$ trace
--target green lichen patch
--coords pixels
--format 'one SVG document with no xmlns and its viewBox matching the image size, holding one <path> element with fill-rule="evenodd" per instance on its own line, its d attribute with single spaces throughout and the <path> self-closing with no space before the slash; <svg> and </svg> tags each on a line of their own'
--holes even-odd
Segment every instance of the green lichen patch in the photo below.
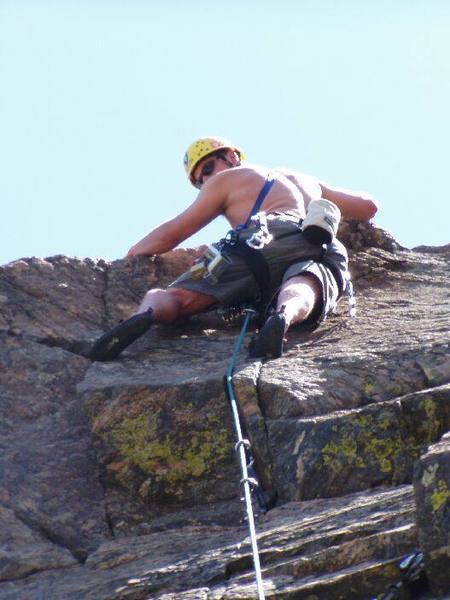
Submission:
<svg viewBox="0 0 450 600">
<path fill-rule="evenodd" d="M 107 433 L 108 442 L 115 448 L 120 457 L 124 460 L 125 470 L 132 468 L 138 468 L 144 476 L 150 475 L 172 488 L 189 479 L 203 476 L 229 455 L 232 447 L 229 432 L 222 428 L 218 428 L 215 417 L 206 418 L 205 429 L 190 432 L 186 437 L 167 432 L 158 435 L 155 423 L 146 413 L 135 416 L 125 418 Z M 118 479 L 123 481 L 125 473 L 118 472 Z"/>
<path fill-rule="evenodd" d="M 392 475 L 395 470 L 395 464 L 398 458 L 405 449 L 395 425 L 394 414 L 381 412 L 377 418 L 372 414 L 360 414 L 356 416 L 344 418 L 343 422 L 331 427 L 331 439 L 322 447 L 322 456 L 323 464 L 330 469 L 335 476 L 353 470 L 375 469 L 384 475 Z"/>
<path fill-rule="evenodd" d="M 329 467 L 334 474 L 337 475 L 341 472 L 344 465 L 350 465 L 357 468 L 365 468 L 366 465 L 363 459 L 358 453 L 358 447 L 356 439 L 344 436 L 338 440 L 333 440 L 326 444 L 322 451 L 323 462 L 325 466 Z"/>
<path fill-rule="evenodd" d="M 437 482 L 436 490 L 431 494 L 430 499 L 433 511 L 434 512 L 438 511 L 441 507 L 447 505 L 450 499 L 450 492 L 447 485 L 447 483 L 442 479 Z"/>
<path fill-rule="evenodd" d="M 440 388 L 414 393 L 404 397 L 401 401 L 402 415 L 402 429 L 405 442 L 414 458 L 419 458 L 424 449 L 437 440 L 450 428 L 450 391 L 446 385 Z"/>
<path fill-rule="evenodd" d="M 364 380 L 362 384 L 362 389 L 363 395 L 367 397 L 371 397 L 374 393 L 376 388 L 376 386 L 373 382 L 368 380 Z"/>
</svg>

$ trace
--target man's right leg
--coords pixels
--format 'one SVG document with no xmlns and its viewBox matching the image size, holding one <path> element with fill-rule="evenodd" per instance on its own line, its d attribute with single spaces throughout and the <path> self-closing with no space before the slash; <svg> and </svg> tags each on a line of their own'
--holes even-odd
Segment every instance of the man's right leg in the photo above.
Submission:
<svg viewBox="0 0 450 600">
<path fill-rule="evenodd" d="M 137 314 L 143 313 L 151 309 L 155 321 L 166 323 L 170 323 L 181 317 L 196 314 L 203 311 L 217 303 L 216 297 L 183 288 L 170 287 L 166 290 L 160 289 L 153 289 L 148 291 L 144 297 L 138 309 Z"/>
<path fill-rule="evenodd" d="M 167 290 L 157 289 L 147 292 L 136 314 L 124 321 L 102 336 L 95 343 L 90 354 L 91 361 L 105 361 L 114 359 L 128 346 L 146 332 L 154 322 L 171 323 L 181 316 L 186 316 L 198 313 L 217 303 L 215 297 L 182 288 L 170 288 Z"/>
<path fill-rule="evenodd" d="M 301 274 L 287 280 L 283 285 L 278 296 L 276 313 L 283 312 L 286 323 L 286 331 L 289 326 L 303 322 L 310 316 L 317 304 L 321 300 L 322 292 L 322 288 L 318 279 L 313 274 Z"/>
</svg>

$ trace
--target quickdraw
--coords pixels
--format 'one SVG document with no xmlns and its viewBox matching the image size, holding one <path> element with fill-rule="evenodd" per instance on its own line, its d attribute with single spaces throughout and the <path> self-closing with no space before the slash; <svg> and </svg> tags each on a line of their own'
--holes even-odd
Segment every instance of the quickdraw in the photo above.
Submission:
<svg viewBox="0 0 450 600">
<path fill-rule="evenodd" d="M 260 250 L 262 249 L 273 240 L 273 235 L 269 231 L 267 221 L 267 217 L 265 213 L 260 213 L 252 217 L 252 222 L 256 222 L 254 223 L 257 224 L 257 230 L 246 242 L 247 245 L 255 250 Z"/>
</svg>

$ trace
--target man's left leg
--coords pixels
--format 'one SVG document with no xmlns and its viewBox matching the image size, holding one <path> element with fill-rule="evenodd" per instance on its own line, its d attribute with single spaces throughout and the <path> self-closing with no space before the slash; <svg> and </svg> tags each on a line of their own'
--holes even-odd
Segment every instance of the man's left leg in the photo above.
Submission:
<svg viewBox="0 0 450 600">
<path fill-rule="evenodd" d="M 276 309 L 275 313 L 268 318 L 254 343 L 250 354 L 254 357 L 277 358 L 282 356 L 284 339 L 286 332 L 291 325 L 298 324 L 306 320 L 313 312 L 322 300 L 322 287 L 316 276 L 307 273 L 290 278 L 283 284 L 278 296 Z"/>
<path fill-rule="evenodd" d="M 172 323 L 178 318 L 197 314 L 206 310 L 218 302 L 215 297 L 208 294 L 180 287 L 170 287 L 167 289 L 151 289 L 145 295 L 136 313 L 141 314 L 151 310 L 155 321 L 163 323 Z"/>
</svg>

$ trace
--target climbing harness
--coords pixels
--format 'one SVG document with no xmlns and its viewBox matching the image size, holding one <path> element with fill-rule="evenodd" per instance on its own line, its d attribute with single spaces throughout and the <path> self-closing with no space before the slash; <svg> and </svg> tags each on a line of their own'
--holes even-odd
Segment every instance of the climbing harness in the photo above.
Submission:
<svg viewBox="0 0 450 600">
<path fill-rule="evenodd" d="M 260 291 L 260 304 L 262 304 L 270 284 L 270 272 L 266 261 L 259 251 L 272 240 L 272 236 L 269 232 L 265 214 L 259 216 L 258 211 L 276 179 L 269 173 L 244 224 L 240 224 L 234 229 L 229 231 L 226 236 L 217 243 L 209 245 L 202 257 L 191 267 L 190 272 L 193 279 L 205 278 L 212 285 L 217 284 L 219 277 L 231 262 L 233 254 L 241 257 L 246 263 L 255 278 Z M 256 231 L 246 242 L 240 239 L 240 232 L 247 228 L 252 222 L 259 224 Z"/>
<path fill-rule="evenodd" d="M 240 482 L 244 495 L 242 499 L 245 501 L 252 551 L 258 597 L 258 600 L 265 600 L 260 562 L 256 536 L 255 523 L 252 502 L 252 493 L 259 502 L 261 508 L 266 509 L 263 496 L 259 486 L 253 466 L 253 459 L 251 456 L 251 446 L 249 440 L 243 437 L 237 402 L 234 394 L 233 377 L 235 365 L 249 324 L 251 319 L 255 313 L 254 309 L 246 308 L 244 322 L 234 348 L 227 370 L 224 383 L 227 396 L 230 403 L 236 431 L 237 441 L 235 449 L 239 457 L 242 477 Z"/>
<path fill-rule="evenodd" d="M 414 598 L 416 594 L 420 595 L 421 592 L 425 591 L 428 585 L 425 573 L 423 554 L 421 552 L 417 552 L 404 557 L 399 564 L 399 569 L 401 573 L 401 580 L 394 584 L 389 585 L 385 590 L 383 594 L 371 599 L 372 600 L 399 600 L 404 597 L 404 590 L 410 591 L 410 597 Z"/>
<path fill-rule="evenodd" d="M 267 292 L 270 287 L 270 271 L 267 263 L 260 250 L 272 241 L 273 237 L 269 232 L 267 224 L 267 218 L 265 214 L 260 214 L 259 211 L 263 202 L 274 183 L 275 179 L 271 173 L 269 173 L 263 186 L 244 224 L 240 224 L 233 230 L 229 231 L 226 237 L 219 242 L 220 251 L 226 250 L 228 256 L 236 255 L 241 257 L 246 263 L 253 275 L 259 288 L 259 295 L 257 306 L 259 312 L 267 303 Z M 246 241 L 241 240 L 239 233 L 248 228 L 253 223 L 258 225 L 256 232 Z"/>
</svg>

